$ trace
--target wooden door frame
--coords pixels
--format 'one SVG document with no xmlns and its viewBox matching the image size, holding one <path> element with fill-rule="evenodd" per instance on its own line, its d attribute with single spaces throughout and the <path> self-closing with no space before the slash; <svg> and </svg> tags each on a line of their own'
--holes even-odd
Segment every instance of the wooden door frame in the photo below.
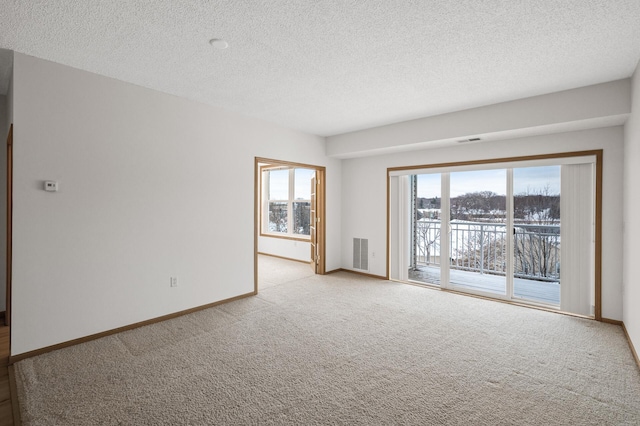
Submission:
<svg viewBox="0 0 640 426">
<path fill-rule="evenodd" d="M 318 182 L 318 191 L 316 195 L 317 211 L 317 216 L 319 220 L 316 231 L 316 244 L 318 245 L 319 259 L 317 265 L 317 274 L 322 275 L 326 274 L 326 167 L 313 165 L 259 157 L 255 157 L 254 178 L 254 293 L 257 294 L 258 288 L 258 239 L 261 234 L 261 214 L 262 210 L 261 201 L 261 169 L 260 164 L 266 164 L 275 166 L 301 168 L 312 169 L 316 171 L 316 178 Z"/>
<path fill-rule="evenodd" d="M 6 300 L 5 321 L 5 325 L 9 326 L 11 322 L 11 301 L 12 269 L 12 215 L 13 199 L 12 195 L 13 161 L 13 124 L 11 124 L 9 130 L 7 138 L 7 158 L 6 160 L 7 170 L 6 217 Z"/>
</svg>

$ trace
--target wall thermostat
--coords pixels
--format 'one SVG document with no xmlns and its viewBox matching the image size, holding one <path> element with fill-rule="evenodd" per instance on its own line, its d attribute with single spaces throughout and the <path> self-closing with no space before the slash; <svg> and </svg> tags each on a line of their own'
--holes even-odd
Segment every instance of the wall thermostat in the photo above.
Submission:
<svg viewBox="0 0 640 426">
<path fill-rule="evenodd" d="M 57 192 L 58 190 L 58 182 L 56 181 L 45 181 L 44 184 L 44 190 L 48 192 Z"/>
</svg>

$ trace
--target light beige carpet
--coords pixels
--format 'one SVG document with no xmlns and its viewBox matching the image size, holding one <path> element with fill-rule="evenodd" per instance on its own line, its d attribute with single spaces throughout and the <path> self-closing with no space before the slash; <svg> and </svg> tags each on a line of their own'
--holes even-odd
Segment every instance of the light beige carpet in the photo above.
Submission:
<svg viewBox="0 0 640 426">
<path fill-rule="evenodd" d="M 620 327 L 395 283 L 373 280 L 346 273 L 326 276 L 313 276 L 264 289 L 259 295 L 175 319 L 21 361 L 15 367 L 22 417 L 25 425 L 235 425 L 242 424 L 301 425 L 328 424 L 369 425 L 407 424 L 416 425 L 640 425 L 640 376 Z"/>
<path fill-rule="evenodd" d="M 258 255 L 258 287 L 260 291 L 270 287 L 309 277 L 315 275 L 308 263 L 299 262 L 266 255 Z"/>
</svg>

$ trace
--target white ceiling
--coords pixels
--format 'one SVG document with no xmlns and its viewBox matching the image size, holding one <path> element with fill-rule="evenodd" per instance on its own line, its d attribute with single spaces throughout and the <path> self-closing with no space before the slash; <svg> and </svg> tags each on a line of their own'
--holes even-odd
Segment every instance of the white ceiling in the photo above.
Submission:
<svg viewBox="0 0 640 426">
<path fill-rule="evenodd" d="M 105 1 L 65 0 L 4 0 L 0 12 L 0 48 L 9 49 L 213 105 L 311 133 L 324 136 L 629 77 L 640 59 L 640 0 L 275 0 Z M 212 38 L 224 38 L 230 44 L 227 50 L 214 50 L 207 41 Z M 0 71 L 5 67 L 9 55 L 1 54 Z M 0 83 L 0 90 L 6 90 L 6 80 Z"/>
</svg>

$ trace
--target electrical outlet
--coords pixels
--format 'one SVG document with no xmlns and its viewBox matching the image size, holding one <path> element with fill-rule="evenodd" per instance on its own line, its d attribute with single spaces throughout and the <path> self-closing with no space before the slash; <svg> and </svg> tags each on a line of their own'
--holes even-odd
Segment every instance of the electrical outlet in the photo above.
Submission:
<svg viewBox="0 0 640 426">
<path fill-rule="evenodd" d="M 178 278 L 176 277 L 171 277 L 170 280 L 170 287 L 177 287 L 178 285 Z"/>
</svg>

